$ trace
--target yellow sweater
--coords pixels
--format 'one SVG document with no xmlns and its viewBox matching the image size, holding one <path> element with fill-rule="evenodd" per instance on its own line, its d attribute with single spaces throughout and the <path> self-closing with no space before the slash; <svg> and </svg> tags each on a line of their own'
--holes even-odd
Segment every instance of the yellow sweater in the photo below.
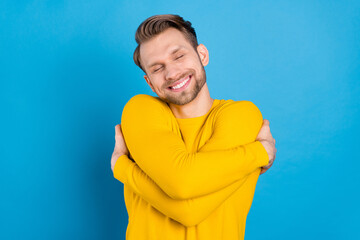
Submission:
<svg viewBox="0 0 360 240">
<path fill-rule="evenodd" d="M 263 118 L 260 111 L 252 102 L 246 101 L 221 100 L 215 99 L 211 109 L 203 116 L 186 119 L 176 119 L 167 104 L 156 97 L 140 94 L 130 99 L 124 108 L 122 116 L 122 128 L 125 140 L 131 156 L 122 155 L 117 161 L 114 168 L 114 177 L 124 184 L 124 198 L 129 217 L 126 235 L 127 240 L 179 240 L 244 239 L 246 218 L 251 205 L 261 166 L 267 165 L 269 160 L 266 152 L 261 143 L 255 140 L 262 125 Z"/>
</svg>

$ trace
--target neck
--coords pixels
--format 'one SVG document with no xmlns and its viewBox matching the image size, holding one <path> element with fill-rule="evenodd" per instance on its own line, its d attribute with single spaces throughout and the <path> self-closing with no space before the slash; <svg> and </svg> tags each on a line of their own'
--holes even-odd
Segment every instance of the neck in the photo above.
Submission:
<svg viewBox="0 0 360 240">
<path fill-rule="evenodd" d="M 198 94 L 196 98 L 187 104 L 183 105 L 168 104 L 173 113 L 176 118 L 190 118 L 199 117 L 205 115 L 211 108 L 214 101 L 215 100 L 210 97 L 210 95 L 207 84 L 206 82 Z"/>
</svg>

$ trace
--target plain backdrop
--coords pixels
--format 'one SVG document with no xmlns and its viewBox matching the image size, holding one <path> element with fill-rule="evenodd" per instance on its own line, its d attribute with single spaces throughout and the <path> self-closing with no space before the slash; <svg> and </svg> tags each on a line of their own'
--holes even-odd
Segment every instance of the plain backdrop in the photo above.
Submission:
<svg viewBox="0 0 360 240">
<path fill-rule="evenodd" d="M 69 1 L 20 1 L 0 0 L 0 102 L 1 158 L 0 239 L 125 239 L 127 215 L 123 199 L 123 184 L 112 177 L 110 160 L 114 144 L 114 126 L 120 122 L 123 105 L 133 96 L 141 93 L 155 96 L 143 78 L 143 72 L 133 63 L 132 56 L 135 46 L 134 33 L 139 24 L 148 17 L 157 14 L 178 14 L 191 21 L 197 33 L 199 42 L 207 46 L 210 54 L 210 62 L 206 69 L 211 97 L 219 99 L 248 100 L 256 104 L 270 124 L 278 149 L 276 160 L 272 168 L 259 178 L 252 207 L 248 216 L 245 239 L 360 239 L 360 235 L 357 229 L 360 222 L 358 162 L 360 158 L 359 150 L 360 50 L 360 1 L 188 1 L 105 1 L 97 0 Z"/>
</svg>

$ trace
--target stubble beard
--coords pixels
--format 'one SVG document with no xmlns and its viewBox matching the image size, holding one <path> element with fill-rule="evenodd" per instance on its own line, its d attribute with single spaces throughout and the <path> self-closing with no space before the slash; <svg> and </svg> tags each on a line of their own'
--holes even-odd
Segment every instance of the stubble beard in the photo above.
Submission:
<svg viewBox="0 0 360 240">
<path fill-rule="evenodd" d="M 161 95 L 157 94 L 158 95 L 160 99 L 169 104 L 169 103 L 177 105 L 184 105 L 188 103 L 189 103 L 195 99 L 203 87 L 206 82 L 206 75 L 204 67 L 203 66 L 201 72 L 198 77 L 194 74 L 195 72 L 190 73 L 192 74 L 191 81 L 195 81 L 194 82 L 195 84 L 192 90 L 188 91 L 187 92 L 188 89 L 183 90 L 185 91 L 179 92 L 169 92 L 172 90 L 166 89 L 165 89 L 164 93 L 165 92 L 164 96 L 159 96 Z M 192 84 L 191 82 L 189 83 Z"/>
</svg>

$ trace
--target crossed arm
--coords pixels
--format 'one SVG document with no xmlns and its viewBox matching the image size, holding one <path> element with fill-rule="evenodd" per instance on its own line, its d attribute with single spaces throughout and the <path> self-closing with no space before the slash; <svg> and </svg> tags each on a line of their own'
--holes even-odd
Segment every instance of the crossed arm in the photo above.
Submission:
<svg viewBox="0 0 360 240">
<path fill-rule="evenodd" d="M 246 176 L 268 163 L 268 156 L 260 142 L 254 141 L 262 123 L 262 116 L 256 106 L 249 102 L 236 103 L 226 108 L 218 117 L 214 127 L 213 135 L 205 145 L 196 153 L 188 153 L 180 136 L 173 132 L 169 123 L 166 105 L 153 97 L 145 95 L 137 95 L 128 102 L 123 111 L 122 126 L 126 143 L 136 163 L 132 162 L 126 155 L 122 155 L 115 164 L 114 176 L 164 214 L 186 226 L 195 225 L 204 219 L 246 181 Z M 250 131 L 251 135 L 248 140 L 248 144 L 236 146 L 239 141 L 234 140 L 232 146 L 224 140 L 243 131 Z M 247 117 L 243 116 L 245 109 Z"/>
<path fill-rule="evenodd" d="M 238 104 L 232 104 L 225 108 L 218 115 L 215 125 L 213 135 L 199 151 L 194 153 L 189 153 L 180 135 L 172 132 L 169 117 L 174 117 L 166 104 L 160 100 L 147 95 L 136 95 L 125 105 L 122 116 L 122 128 L 127 146 L 133 158 L 141 169 L 168 195 L 175 199 L 186 199 L 201 196 L 219 190 L 241 178 L 258 168 L 267 164 L 269 160 L 265 150 L 261 143 L 255 140 L 256 136 L 262 125 L 262 117 L 260 112 L 254 104 L 245 101 Z M 248 139 L 248 144 L 237 146 L 223 139 L 230 138 L 236 143 L 241 136 L 231 137 L 233 133 L 244 134 L 244 132 L 251 132 L 252 137 Z M 238 120 L 237 125 L 232 124 Z"/>
<path fill-rule="evenodd" d="M 126 155 L 122 155 L 116 162 L 114 170 L 114 177 L 124 183 L 124 187 L 128 187 L 135 193 L 146 201 L 152 206 L 165 215 L 185 226 L 189 227 L 197 225 L 207 217 L 247 180 L 246 178 L 241 179 L 219 191 L 210 194 L 195 198 L 182 200 L 174 199 L 170 197 L 150 178 L 138 167 L 136 163 L 132 162 Z"/>
</svg>

